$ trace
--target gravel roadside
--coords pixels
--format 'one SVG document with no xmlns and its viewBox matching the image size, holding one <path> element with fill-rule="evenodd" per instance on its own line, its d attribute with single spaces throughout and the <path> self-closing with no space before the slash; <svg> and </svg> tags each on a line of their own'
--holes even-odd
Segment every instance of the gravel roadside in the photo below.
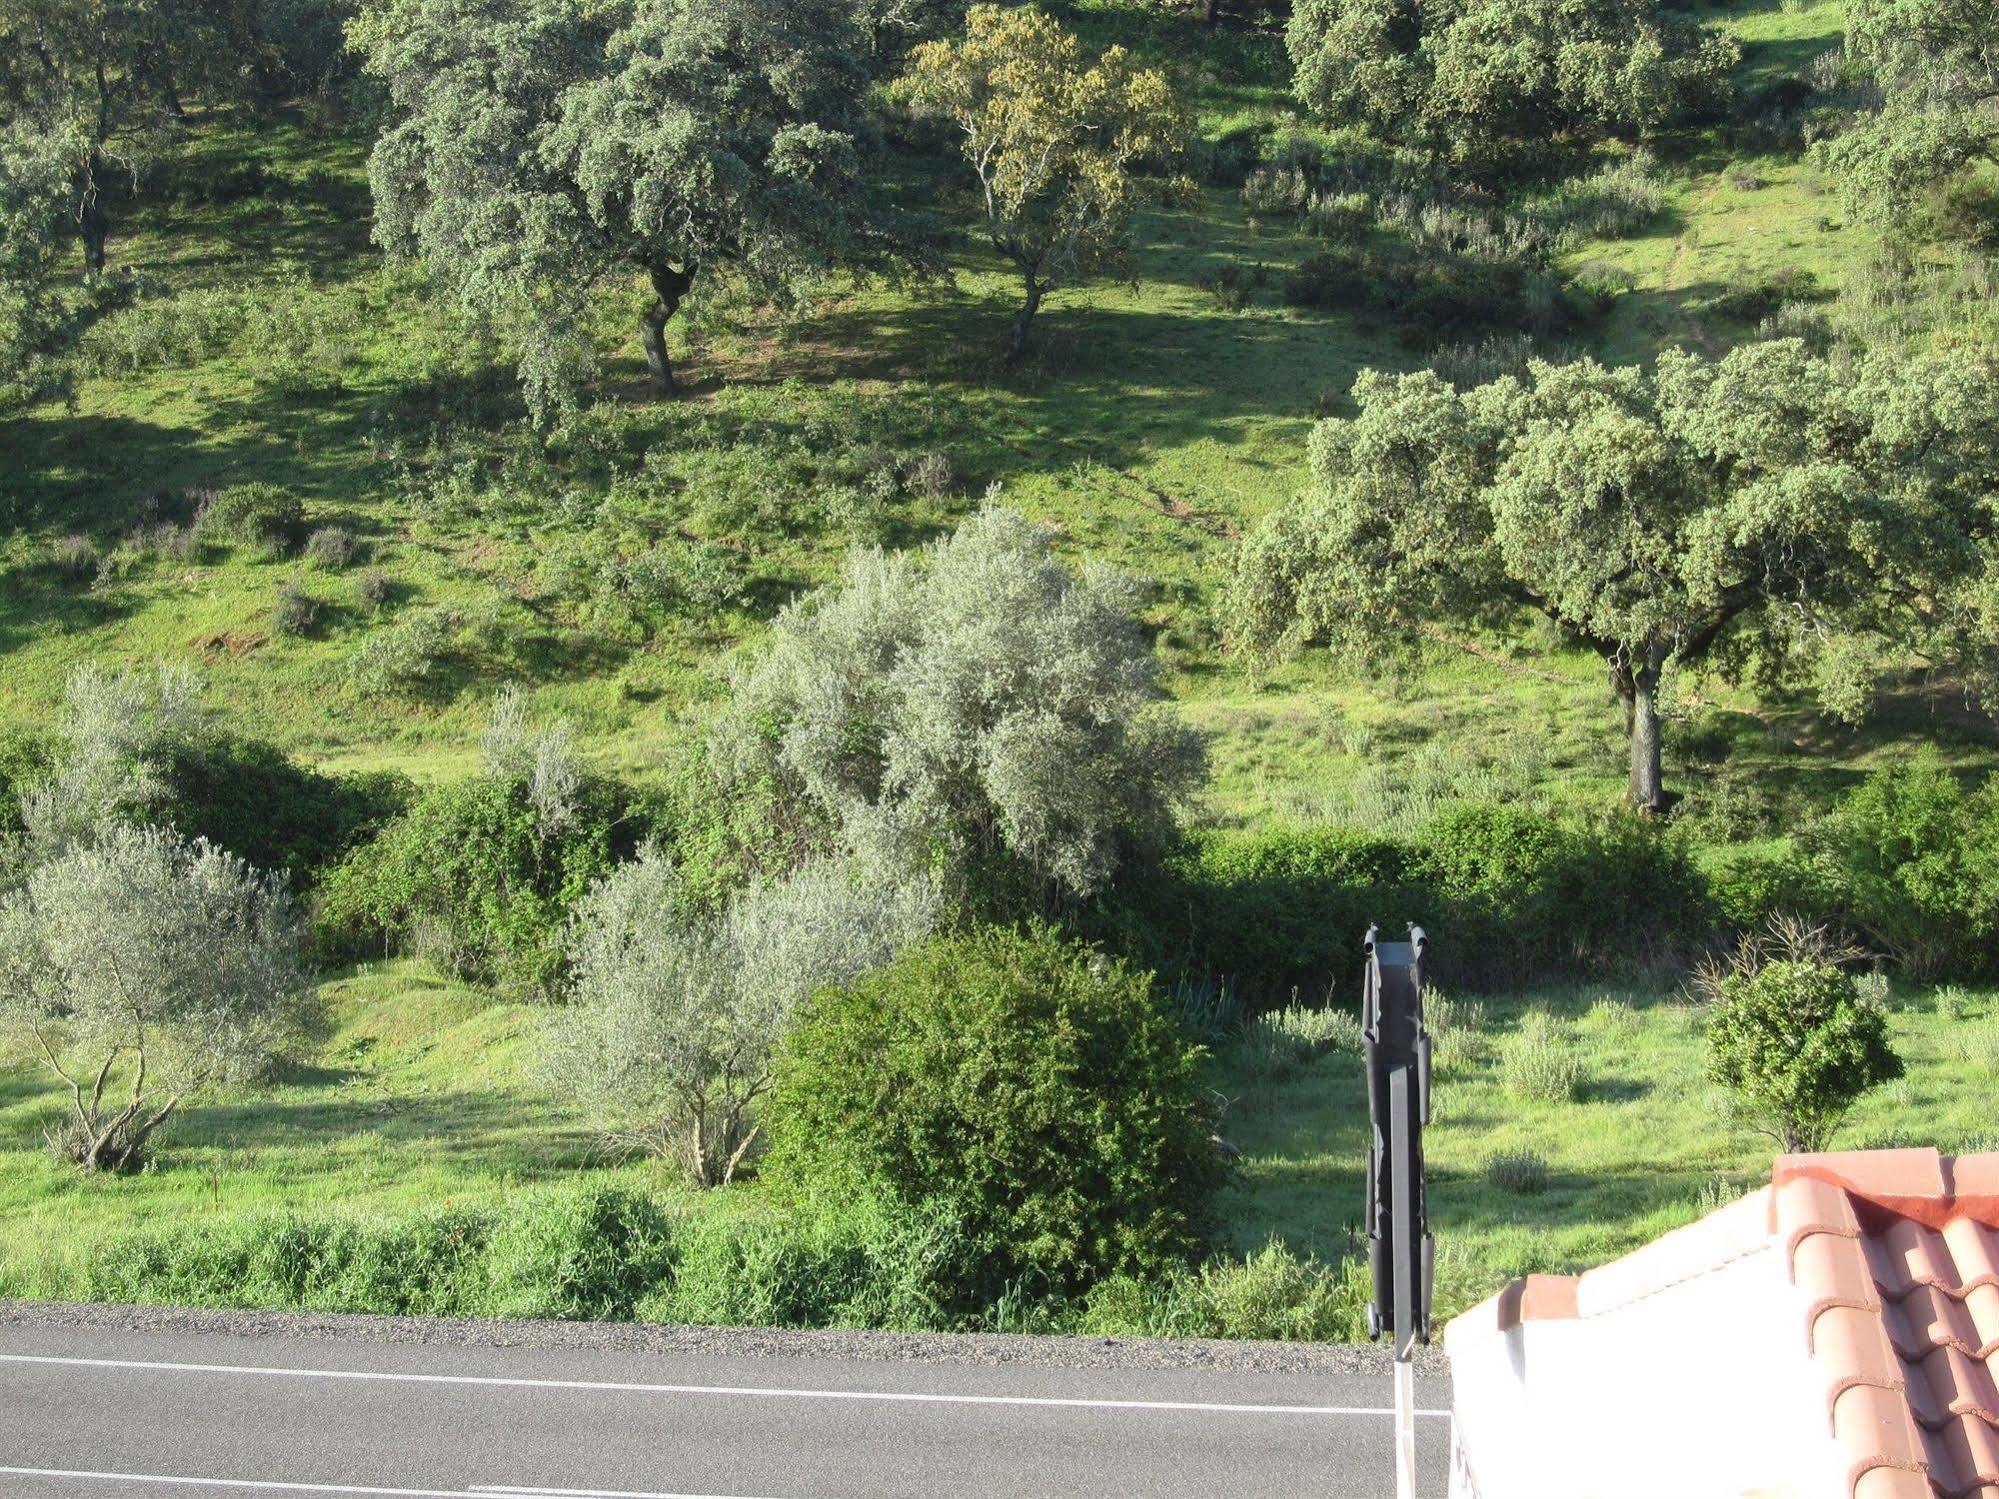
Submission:
<svg viewBox="0 0 1999 1499">
<path fill-rule="evenodd" d="M 1109 1369 L 1190 1369 L 1267 1373 L 1390 1374 L 1391 1360 L 1382 1346 L 1212 1340 L 701 1327 L 642 1324 L 451 1319 L 348 1314 L 221 1310 L 0 1300 L 0 1327 L 79 1327 L 139 1332 L 216 1333 L 272 1339 L 498 1348 L 515 1347 L 663 1354 L 706 1354 L 743 1358 L 824 1358 L 922 1363 Z M 1443 1376 L 1448 1368 L 1440 1346 L 1417 1350 L 1416 1371 L 1424 1376 Z"/>
</svg>

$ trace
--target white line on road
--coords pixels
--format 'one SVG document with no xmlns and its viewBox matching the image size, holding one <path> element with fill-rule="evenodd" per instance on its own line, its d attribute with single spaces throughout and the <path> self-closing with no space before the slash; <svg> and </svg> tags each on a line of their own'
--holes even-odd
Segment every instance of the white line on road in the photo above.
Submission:
<svg viewBox="0 0 1999 1499">
<path fill-rule="evenodd" d="M 175 1373 L 188 1373 L 643 1394 L 671 1394 L 813 1400 L 1119 1410 L 1257 1415 L 1391 1417 L 1394 1409 L 1325 1406 L 913 1392 L 639 1383 L 187 1363 L 0 1353 L 0 1362 Z M 1418 1410 L 1418 1417 L 1448 1420 L 1448 1410 Z"/>
<path fill-rule="evenodd" d="M 316 1483 L 0 1466 L 0 1475 L 155 1485 L 173 1485 L 259 1492 L 361 1496 L 365 1499 L 466 1499 L 470 1495 L 506 1496 L 510 1499 L 735 1499 L 727 1496 L 628 1491 L 533 1488 L 506 1486 L 477 1486 L 467 1489 L 436 1489 Z"/>
</svg>

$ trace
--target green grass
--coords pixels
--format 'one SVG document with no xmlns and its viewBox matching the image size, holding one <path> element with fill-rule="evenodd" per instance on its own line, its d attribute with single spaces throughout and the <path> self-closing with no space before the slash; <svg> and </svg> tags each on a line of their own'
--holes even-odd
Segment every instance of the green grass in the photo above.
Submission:
<svg viewBox="0 0 1999 1499">
<path fill-rule="evenodd" d="M 415 272 L 383 263 L 368 241 L 365 141 L 305 124 L 199 118 L 174 184 L 120 207 L 111 255 L 141 294 L 91 335 L 114 345 L 169 309 L 216 314 L 198 348 L 83 378 L 73 400 L 1 419 L 0 726 L 44 726 L 78 664 L 193 660 L 222 719 L 332 768 L 464 774 L 493 689 L 521 680 L 539 713 L 567 716 L 592 761 L 628 773 L 655 769 L 724 689 L 729 658 L 785 600 L 831 577 L 855 539 L 902 545 L 936 533 L 988 492 L 1060 527 L 1067 551 L 1147 574 L 1171 694 L 1211 739 L 1214 777 L 1196 817 L 1225 824 L 1338 818 L 1397 827 L 1464 795 L 1504 794 L 1586 811 L 1612 805 L 1624 781 L 1618 719 L 1596 660 L 1544 632 L 1433 641 L 1417 659 L 1368 674 L 1309 658 L 1259 672 L 1226 651 L 1217 594 L 1235 536 L 1307 483 L 1305 438 L 1365 367 L 1419 367 L 1434 341 L 1390 322 L 1285 307 L 1277 287 L 1316 243 L 1285 224 L 1256 223 L 1231 189 L 1141 219 L 1131 276 L 1056 294 L 1038 326 L 1036 356 L 1018 373 L 1000 362 L 1016 288 L 993 254 L 967 240 L 943 286 L 832 288 L 800 319 L 725 306 L 674 331 L 690 393 L 671 407 L 644 402 L 626 298 L 607 293 L 592 440 L 540 449 L 526 434 L 504 351 L 461 339 Z M 90 1241 L 127 1226 L 325 1204 L 395 1213 L 451 1202 L 493 1202 L 540 1179 L 588 1174 L 671 1188 L 653 1167 L 600 1160 L 582 1123 L 535 1081 L 526 1042 L 536 1014 L 392 965 L 333 984 L 334 1035 L 312 1065 L 273 1087 L 194 1109 L 152 1171 L 128 1181 L 84 1181 L 46 1156 L 38 1136 L 57 1099 L 28 1065 L 0 1069 L 0 1291 L 61 1291 Z M 1431 1151 L 1439 1229 L 1471 1288 L 1519 1271 L 1591 1264 L 1694 1215 L 1717 1177 L 1732 1191 L 1765 1170 L 1769 1150 L 1699 1100 L 1700 1045 L 1684 1010 L 1634 993 L 1631 1036 L 1610 1035 L 1586 992 L 1492 1002 L 1498 1032 L 1539 1003 L 1575 1021 L 1594 1089 L 1575 1105 L 1524 1104 L 1500 1090 L 1494 1055 L 1445 1080 Z M 1615 362 L 1647 361 L 1674 344 L 1717 350 L 1752 333 L 1704 310 L 1718 292 L 1809 272 L 1828 312 L 1884 338 L 1920 341 L 1941 325 L 1993 327 L 1986 274 L 1965 256 L 1931 249 L 1899 292 L 1880 271 L 1885 241 L 1796 153 L 1697 138 L 1660 142 L 1666 207 L 1635 237 L 1577 248 L 1564 268 L 1620 271 L 1630 287 L 1576 346 Z M 1771 839 L 1875 766 L 1933 742 L 1965 773 L 1999 768 L 1992 726 L 1947 685 L 1910 680 L 1859 730 L 1833 725 L 1807 703 L 1696 677 L 1676 684 L 1670 784 L 1752 803 L 1734 838 Z M 1246 1251 L 1272 1235 L 1333 1258 L 1358 1214 L 1364 1112 L 1357 1065 L 1335 1054 L 1277 1083 L 1222 1078 L 1248 1171 L 1231 1205 L 1232 1241 Z M 823 446 L 828 431 L 948 456 L 950 493 L 898 501 L 877 525 L 756 526 L 678 505 L 674 485 L 725 456 L 729 431 L 750 427 L 769 445 Z M 1067 7 L 1087 35 L 1175 69 L 1211 140 L 1293 125 L 1281 39 L 1271 32 L 1204 35 L 1190 17 L 1120 0 Z M 369 555 L 345 575 L 219 549 L 181 560 L 121 543 L 152 497 L 257 480 L 299 492 L 313 524 L 352 529 Z M 591 610 L 551 584 L 552 556 L 679 533 L 720 541 L 741 562 L 742 604 L 638 625 Z M 1904 1011 L 1895 1021 L 1912 1077 L 1861 1106 L 1845 1143 L 1951 1143 L 1984 1128 L 1974 1076 L 1990 1076 L 1989 1026 Z M 1716 13 L 1743 43 L 1746 88 L 1798 73 L 1838 38 L 1839 5 L 1742 0 Z M 454 641 L 437 682 L 409 696 L 366 697 L 347 674 L 355 648 L 386 624 L 427 606 L 454 612 Z M 271 631 L 272 600 L 294 578 L 326 605 L 324 626 L 297 640 Z M 1224 312 L 1198 281 L 1228 263 L 1266 266 L 1269 278 L 1241 312 Z M 1545 1191 L 1509 1196 L 1485 1180 L 1488 1159 L 1525 1151 L 1548 1161 Z M 188 201 L 187 185 L 254 162 L 274 186 L 233 203 Z M 47 564 L 54 543 L 86 533 L 108 559 L 100 581 L 60 579 Z M 380 612 L 354 602 L 354 576 L 371 566 L 395 578 L 400 597 Z M 673 481 L 626 499 L 612 480 L 659 456 Z"/>
<path fill-rule="evenodd" d="M 1454 1311 L 1518 1274 L 1579 1271 L 1627 1252 L 1768 1180 L 1774 1142 L 1730 1118 L 1725 1098 L 1706 1082 L 1698 1010 L 1658 994 L 1591 987 L 1485 1000 L 1485 1044 L 1476 1060 L 1437 1076 L 1434 1123 L 1424 1136 L 1431 1219 L 1448 1272 L 1440 1272 L 1440 1312 Z M 1366 1079 L 1359 1057 L 1335 1051 L 1276 1079 L 1235 1077 L 1223 1133 L 1245 1153 L 1244 1180 L 1231 1205 L 1231 1233 L 1238 1250 L 1252 1249 L 1273 1235 L 1327 1259 L 1345 1252 L 1360 1224 L 1367 1142 Z M 1834 1144 L 1838 1148 L 1933 1146 L 1947 1151 L 1994 1149 L 1988 1080 L 1999 1061 L 1999 997 L 1982 992 L 1964 1019 L 1943 1019 L 1918 992 L 1891 1015 L 1892 1042 L 1907 1064 L 1907 1077 L 1862 1099 Z M 1551 1013 L 1573 1040 L 1586 1079 L 1578 1102 L 1524 1101 L 1501 1084 L 1503 1050 L 1528 1013 Z M 1485 1176 L 1489 1161 L 1522 1154 L 1547 1162 L 1548 1185 L 1533 1194 L 1504 1190 Z"/>
<path fill-rule="evenodd" d="M 202 1102 L 176 1127 L 150 1168 L 130 1178 L 86 1178 L 51 1158 L 39 1137 L 64 1100 L 30 1067 L 0 1074 L 0 1295 L 74 1295 L 91 1244 L 133 1225 L 168 1232 L 276 1209 L 310 1213 L 329 1208 L 391 1218 L 452 1206 L 501 1209 L 538 1182 L 587 1180 L 649 1190 L 670 1200 L 678 1214 L 753 1212 L 761 1194 L 755 1184 L 705 1195 L 686 1190 L 662 1166 L 604 1158 L 583 1122 L 538 1080 L 531 1034 L 541 1012 L 431 979 L 414 964 L 386 964 L 330 983 L 333 1031 L 311 1060 L 271 1086 Z M 1773 1143 L 1729 1119 L 1724 1099 L 1706 1085 L 1698 1012 L 1661 994 L 1589 987 L 1486 999 L 1472 1058 L 1439 1070 L 1435 1122 L 1426 1137 L 1432 1219 L 1445 1257 L 1442 1309 L 1453 1312 L 1518 1273 L 1585 1269 L 1638 1246 L 1767 1178 Z M 1224 1197 L 1225 1252 L 1246 1256 L 1274 1240 L 1331 1263 L 1353 1252 L 1366 1156 L 1365 1080 L 1358 1057 L 1336 1049 L 1273 1071 L 1227 1043 L 1220 1047 L 1213 1085 L 1229 1102 L 1221 1132 L 1245 1154 L 1240 1180 Z M 1932 1144 L 1947 1150 L 1994 1148 L 1986 1080 L 1999 1063 L 1999 993 L 1974 991 L 1953 1016 L 1940 1013 L 1929 990 L 1900 995 L 1891 1030 L 1909 1075 L 1861 1101 L 1837 1142 L 1840 1148 Z M 1585 1080 L 1576 1102 L 1524 1101 L 1502 1085 L 1503 1051 L 1529 1013 L 1547 1013 L 1575 1046 Z M 1496 1185 L 1485 1174 L 1492 1159 L 1526 1154 L 1547 1163 L 1546 1187 L 1526 1194 Z"/>
</svg>

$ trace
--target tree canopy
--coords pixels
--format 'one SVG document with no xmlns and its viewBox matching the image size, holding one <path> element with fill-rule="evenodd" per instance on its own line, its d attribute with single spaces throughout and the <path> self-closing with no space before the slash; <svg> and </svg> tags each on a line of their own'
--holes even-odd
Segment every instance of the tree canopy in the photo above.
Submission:
<svg viewBox="0 0 1999 1499">
<path fill-rule="evenodd" d="M 1329 123 L 1360 125 L 1387 137 L 1410 137 L 1468 165 L 1488 165 L 1523 145 L 1536 148 L 1554 135 L 1637 136 L 1656 130 L 1680 109 L 1718 90 L 1735 55 L 1734 47 L 1647 0 L 1298 0 L 1288 32 L 1298 98 Z"/>
<path fill-rule="evenodd" d="M 1847 50 L 1871 74 L 1881 93 L 1880 105 L 1820 147 L 1822 159 L 1846 176 L 1849 196 L 1858 207 L 1886 216 L 1905 209 L 1923 194 L 1977 162 L 1999 164 L 1999 8 L 1976 0 L 1854 0 L 1848 11 Z"/>
<path fill-rule="evenodd" d="M 1999 371 L 1986 357 L 1964 354 L 1835 362 L 1788 340 L 1740 347 L 1719 360 L 1669 350 L 1653 374 L 1594 363 L 1544 364 L 1461 395 L 1432 372 L 1395 376 L 1367 371 L 1354 386 L 1357 416 L 1323 422 L 1312 437 L 1313 490 L 1273 516 L 1245 542 L 1233 587 L 1237 624 L 1248 642 L 1266 648 L 1317 637 L 1354 651 L 1446 624 L 1503 628 L 1526 609 L 1540 612 L 1602 655 L 1631 732 L 1631 800 L 1647 810 L 1662 807 L 1658 689 L 1668 667 L 1702 660 L 1762 682 L 1814 678 L 1830 707 L 1852 717 L 1864 709 L 1869 671 L 1899 650 L 1951 651 L 1960 622 L 1945 603 L 1987 576 L 1992 523 L 1987 501 L 1999 479 Z"/>
<path fill-rule="evenodd" d="M 900 253 L 893 220 L 874 203 L 863 168 L 874 140 L 863 106 L 869 68 L 852 5 L 835 0 L 408 0 L 356 28 L 371 72 L 389 92 L 392 120 L 369 162 L 381 244 L 419 255 L 472 318 L 504 326 L 521 341 L 520 372 L 537 414 L 554 412 L 593 362 L 592 297 L 605 286 L 638 282 L 641 340 L 656 391 L 675 390 L 665 329 L 692 291 L 728 279 L 766 294 L 799 293 L 814 276 L 836 267 L 883 269 Z"/>
<path fill-rule="evenodd" d="M 948 121 L 960 134 L 963 153 L 978 181 L 987 235 L 1023 278 L 1025 299 L 1012 331 L 1008 362 L 1018 363 L 1026 351 L 1030 325 L 1048 291 L 1117 267 L 1125 255 L 1128 220 L 1141 198 L 1140 168 L 1169 158 L 1183 146 L 1189 125 L 1163 73 L 1137 67 L 1123 48 L 1114 47 L 1092 62 L 1078 39 L 1033 7 L 979 5 L 970 10 L 963 40 L 927 43 L 913 52 L 902 93 L 919 113 Z"/>
<path fill-rule="evenodd" d="M 1050 532 L 1014 513 L 992 508 L 920 554 L 857 553 L 843 581 L 780 615 L 769 645 L 745 670 L 716 741 L 717 764 L 738 783 L 768 777 L 790 797 L 821 812 L 846 843 L 891 867 L 943 866 L 955 875 L 954 897 L 980 877 L 1004 885 L 1018 878 L 1046 897 L 1088 895 L 1103 885 L 1131 847 L 1158 838 L 1202 767 L 1199 743 L 1159 702 L 1156 658 L 1137 618 L 1138 593 L 1132 581 L 1096 568 L 1078 577 L 1053 554 Z"/>
<path fill-rule="evenodd" d="M 0 149 L 27 143 L 37 150 L 60 149 L 67 168 L 69 211 L 83 239 L 86 272 L 104 269 L 110 223 L 103 199 L 112 172 L 136 173 L 158 157 L 175 126 L 187 90 L 233 86 L 236 77 L 228 65 L 234 49 L 227 6 L 195 0 L 0 0 L 0 110 L 25 128 L 19 140 L 0 143 Z"/>
</svg>

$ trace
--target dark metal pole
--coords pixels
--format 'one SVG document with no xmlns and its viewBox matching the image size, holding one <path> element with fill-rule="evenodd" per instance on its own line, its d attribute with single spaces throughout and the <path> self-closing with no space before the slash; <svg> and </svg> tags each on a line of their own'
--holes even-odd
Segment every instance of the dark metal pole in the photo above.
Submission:
<svg viewBox="0 0 1999 1499">
<path fill-rule="evenodd" d="M 1365 939 L 1363 1042 L 1367 1068 L 1371 1131 L 1367 1215 L 1373 1299 L 1368 1308 L 1369 1337 L 1391 1336 L 1395 1363 L 1399 1499 L 1414 1499 L 1413 1347 L 1430 1341 L 1434 1243 L 1428 1229 L 1422 1131 L 1430 1116 L 1431 1044 L 1424 1022 L 1422 965 L 1428 938 L 1420 928 L 1410 926 L 1406 942 L 1384 942 L 1372 926 Z"/>
</svg>

